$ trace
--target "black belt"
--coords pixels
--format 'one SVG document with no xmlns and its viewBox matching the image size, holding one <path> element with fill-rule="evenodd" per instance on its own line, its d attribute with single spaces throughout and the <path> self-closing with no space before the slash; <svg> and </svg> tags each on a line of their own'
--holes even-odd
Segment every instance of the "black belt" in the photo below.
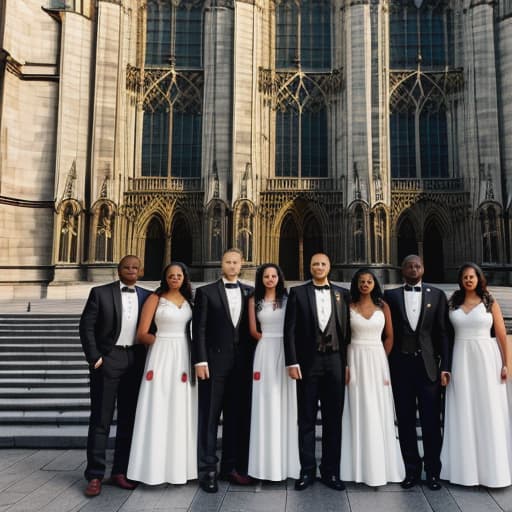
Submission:
<svg viewBox="0 0 512 512">
<path fill-rule="evenodd" d="M 321 345 L 317 346 L 317 352 L 322 353 L 335 353 L 339 352 L 339 349 L 328 346 L 322 345 L 324 346 Z"/>
<path fill-rule="evenodd" d="M 413 352 L 406 352 L 404 351 L 400 352 L 404 355 L 407 355 L 416 357 L 420 355 L 422 352 L 422 350 L 420 349 L 418 349 Z"/>
</svg>

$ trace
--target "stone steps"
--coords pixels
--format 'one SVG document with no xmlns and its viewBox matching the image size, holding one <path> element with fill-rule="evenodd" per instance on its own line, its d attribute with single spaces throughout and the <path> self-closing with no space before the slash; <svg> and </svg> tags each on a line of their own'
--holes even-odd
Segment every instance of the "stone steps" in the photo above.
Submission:
<svg viewBox="0 0 512 512">
<path fill-rule="evenodd" d="M 89 372 L 83 353 L 78 333 L 79 315 L 25 313 L 0 316 L 0 446 L 31 447 L 37 446 L 52 447 L 85 447 L 90 407 L 89 394 Z"/>
</svg>

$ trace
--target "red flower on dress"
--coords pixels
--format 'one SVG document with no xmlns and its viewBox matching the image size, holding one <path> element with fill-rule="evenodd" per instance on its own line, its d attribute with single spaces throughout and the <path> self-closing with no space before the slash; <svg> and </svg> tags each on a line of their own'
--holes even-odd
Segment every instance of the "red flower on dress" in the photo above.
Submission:
<svg viewBox="0 0 512 512">
<path fill-rule="evenodd" d="M 183 372 L 181 377 L 181 381 L 185 383 L 186 381 L 187 383 L 188 377 L 186 372 L 185 372 Z"/>
<path fill-rule="evenodd" d="M 253 375 L 253 377 L 255 381 L 259 381 L 261 377 L 261 373 L 259 371 L 255 371 Z"/>
<path fill-rule="evenodd" d="M 153 378 L 154 374 L 153 370 L 149 370 L 146 374 L 146 380 L 151 381 Z"/>
</svg>

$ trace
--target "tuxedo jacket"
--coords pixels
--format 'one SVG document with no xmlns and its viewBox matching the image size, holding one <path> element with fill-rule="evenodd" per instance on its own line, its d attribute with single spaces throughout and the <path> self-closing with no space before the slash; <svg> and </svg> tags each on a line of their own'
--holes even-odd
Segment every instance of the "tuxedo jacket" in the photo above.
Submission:
<svg viewBox="0 0 512 512">
<path fill-rule="evenodd" d="M 250 340 L 248 322 L 248 300 L 253 288 L 239 282 L 241 297 L 241 310 L 238 323 L 235 327 L 232 321 L 227 297 L 223 280 L 219 280 L 215 282 L 198 288 L 195 295 L 192 326 L 192 357 L 194 364 L 201 362 L 208 362 L 210 376 L 225 376 L 231 371 L 237 358 L 249 357 L 254 348 Z"/>
<path fill-rule="evenodd" d="M 92 365 L 101 357 L 108 354 L 114 346 L 120 334 L 122 318 L 122 303 L 120 285 L 119 280 L 115 282 L 92 288 L 81 317 L 79 327 L 79 332 L 82 345 L 88 363 Z M 136 286 L 136 291 L 138 298 L 138 316 L 139 318 L 143 303 L 152 292 Z"/>
<path fill-rule="evenodd" d="M 286 366 L 300 364 L 302 374 L 307 375 L 313 363 L 317 350 L 318 326 L 318 320 L 315 295 L 315 291 L 310 281 L 302 285 L 291 288 L 287 303 L 285 318 L 284 336 L 285 362 Z M 350 341 L 350 335 L 348 310 L 349 304 L 348 290 L 330 283 L 330 292 L 334 299 L 333 313 L 339 342 L 339 352 L 343 369 L 346 365 L 347 355 L 347 346 Z"/>
<path fill-rule="evenodd" d="M 421 310 L 416 330 L 416 334 L 428 377 L 434 382 L 439 376 L 439 371 L 450 371 L 451 365 L 451 358 L 448 325 L 448 308 L 445 293 L 441 290 L 427 284 L 422 284 L 422 292 Z M 406 312 L 403 287 L 385 291 L 384 298 L 391 310 L 394 335 L 394 342 L 393 349 L 390 355 L 390 363 L 393 363 L 394 356 L 402 350 L 402 339 L 406 329 L 410 327 Z"/>
</svg>

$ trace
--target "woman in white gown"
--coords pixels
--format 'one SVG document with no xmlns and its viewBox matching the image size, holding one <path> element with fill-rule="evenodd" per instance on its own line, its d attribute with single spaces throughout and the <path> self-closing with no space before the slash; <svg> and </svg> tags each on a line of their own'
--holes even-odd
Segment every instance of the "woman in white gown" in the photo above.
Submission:
<svg viewBox="0 0 512 512">
<path fill-rule="evenodd" d="M 298 478 L 300 471 L 298 448 L 298 437 L 296 387 L 295 381 L 288 377 L 284 359 L 283 332 L 287 293 L 284 284 L 284 277 L 280 268 L 273 264 L 264 264 L 257 269 L 254 295 L 249 302 L 249 324 L 251 335 L 257 342 L 253 366 L 252 406 L 248 474 L 257 479 L 273 481 L 281 481 L 287 478 Z"/>
<path fill-rule="evenodd" d="M 506 388 L 507 371 L 506 362 L 507 353 L 506 330 L 500 308 L 487 289 L 487 283 L 482 271 L 475 263 L 465 263 L 459 271 L 458 281 L 460 289 L 454 292 L 449 302 L 449 317 L 454 330 L 454 346 L 451 377 L 447 387 L 444 438 L 441 455 L 442 468 L 440 477 L 454 483 L 464 485 L 483 485 L 489 487 L 502 487 L 511 485 L 512 452 L 511 421 Z M 494 335 L 490 335 L 493 327 Z"/>
<path fill-rule="evenodd" d="M 351 301 L 350 312 L 351 342 L 348 347 L 347 397 L 345 403 L 342 421 L 342 429 L 343 437 L 340 476 L 342 480 L 360 482 L 372 486 L 380 486 L 390 482 L 401 482 L 406 474 L 395 427 L 394 405 L 387 356 L 393 347 L 393 333 L 389 306 L 383 301 L 381 288 L 375 275 L 369 269 L 359 269 L 353 277 L 351 284 Z"/>
<path fill-rule="evenodd" d="M 173 262 L 164 269 L 160 287 L 145 301 L 137 333 L 139 341 L 149 345 L 144 374 L 139 394 L 127 476 L 131 479 L 153 485 L 164 483 L 183 484 L 188 480 L 197 478 L 197 389 L 191 368 L 188 331 L 192 313 L 191 306 L 192 292 L 187 269 L 183 263 Z M 156 335 L 152 334 L 153 319 L 156 326 Z"/>
</svg>

